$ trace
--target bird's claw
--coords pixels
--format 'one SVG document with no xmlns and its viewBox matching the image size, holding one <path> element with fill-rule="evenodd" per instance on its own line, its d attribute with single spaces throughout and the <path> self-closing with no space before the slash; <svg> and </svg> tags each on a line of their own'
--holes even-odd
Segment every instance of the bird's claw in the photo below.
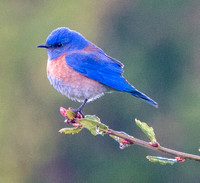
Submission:
<svg viewBox="0 0 200 183">
<path fill-rule="evenodd" d="M 83 117 L 81 118 L 85 118 L 85 117 L 82 111 L 78 108 L 79 109 L 71 109 L 72 111 L 73 112 L 77 114 L 75 115 L 79 114 Z"/>
</svg>

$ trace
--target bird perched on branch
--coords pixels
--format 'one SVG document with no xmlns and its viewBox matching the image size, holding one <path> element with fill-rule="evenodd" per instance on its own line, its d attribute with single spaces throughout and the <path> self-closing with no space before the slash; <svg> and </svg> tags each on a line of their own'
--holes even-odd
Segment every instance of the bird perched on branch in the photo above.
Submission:
<svg viewBox="0 0 200 183">
<path fill-rule="evenodd" d="M 100 97 L 107 92 L 117 91 L 129 93 L 134 96 L 140 98 L 157 108 L 158 104 L 153 100 L 144 94 L 139 91 L 128 82 L 123 76 L 123 64 L 119 61 L 109 56 L 101 49 L 91 42 L 86 39 L 79 33 L 70 29 L 65 27 L 54 29 L 51 33 L 47 38 L 46 43 L 37 46 L 41 48 L 46 48 L 48 55 L 47 72 L 47 76 L 51 84 L 55 89 L 63 95 L 71 99 L 83 103 L 78 109 L 73 109 L 74 112 L 78 112 L 83 113 L 81 111 L 85 104 L 96 99 Z"/>
</svg>

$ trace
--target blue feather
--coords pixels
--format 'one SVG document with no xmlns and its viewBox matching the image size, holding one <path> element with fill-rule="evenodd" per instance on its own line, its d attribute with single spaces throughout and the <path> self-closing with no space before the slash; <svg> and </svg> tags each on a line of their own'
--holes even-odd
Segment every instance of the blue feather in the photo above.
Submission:
<svg viewBox="0 0 200 183">
<path fill-rule="evenodd" d="M 83 75 L 91 79 L 95 80 L 116 90 L 118 90 L 122 92 L 127 92 L 134 96 L 135 96 L 144 100 L 155 107 L 158 107 L 158 104 L 150 98 L 136 89 L 122 76 L 123 70 L 123 64 L 119 61 L 113 58 L 108 56 L 102 51 L 97 50 L 95 55 L 95 52 L 79 51 L 74 52 L 70 54 L 66 55 L 65 60 L 66 58 L 66 63 L 75 70 L 79 72 Z"/>
</svg>

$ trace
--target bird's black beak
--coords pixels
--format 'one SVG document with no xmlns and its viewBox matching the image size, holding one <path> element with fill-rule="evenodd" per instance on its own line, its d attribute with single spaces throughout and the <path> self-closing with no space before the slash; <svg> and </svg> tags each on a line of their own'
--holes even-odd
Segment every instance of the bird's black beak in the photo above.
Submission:
<svg viewBox="0 0 200 183">
<path fill-rule="evenodd" d="M 51 46 L 46 44 L 46 43 L 39 45 L 36 47 L 43 48 L 50 48 Z"/>
</svg>

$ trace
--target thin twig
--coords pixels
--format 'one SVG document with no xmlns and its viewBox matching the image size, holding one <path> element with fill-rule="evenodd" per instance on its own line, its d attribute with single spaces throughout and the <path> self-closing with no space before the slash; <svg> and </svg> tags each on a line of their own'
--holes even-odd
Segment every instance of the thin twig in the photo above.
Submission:
<svg viewBox="0 0 200 183">
<path fill-rule="evenodd" d="M 131 142 L 140 146 L 141 146 L 154 150 L 160 151 L 168 154 L 175 155 L 176 157 L 180 157 L 184 159 L 188 159 L 198 161 L 200 161 L 200 156 L 186 153 L 170 149 L 159 145 L 156 147 L 153 146 L 149 144 L 150 143 L 136 138 L 135 137 L 131 137 L 117 131 L 110 129 L 106 131 L 105 132 L 107 133 L 115 136 L 121 138 L 125 139 Z"/>
<path fill-rule="evenodd" d="M 144 141 L 134 137 L 130 136 L 127 134 L 116 131 L 111 129 L 107 129 L 107 130 L 101 128 L 101 131 L 103 131 L 110 135 L 113 135 L 120 138 L 125 139 L 127 144 L 134 144 L 148 148 L 156 151 L 160 151 L 168 154 L 176 156 L 177 158 L 181 158 L 182 160 L 180 161 L 185 161 L 183 160 L 188 159 L 198 161 L 200 162 L 200 156 L 186 153 L 170 149 L 162 146 L 157 142 L 156 143 L 148 142 Z M 72 125 L 76 127 L 80 127 L 80 125 L 83 129 L 83 127 L 79 120 L 83 117 L 82 116 L 75 114 L 77 115 L 72 114 L 71 109 L 69 110 L 64 109 L 66 108 L 61 107 L 60 109 L 60 113 L 66 118 L 65 123 L 72 123 Z M 67 115 L 69 115 L 70 115 L 72 119 L 69 119 Z M 67 113 L 68 110 L 68 114 Z M 70 113 L 71 111 L 71 115 Z M 76 120 L 77 118 L 77 122 Z M 71 131 L 70 133 L 72 133 Z M 94 124 L 94 121 L 93 122 Z"/>
</svg>

